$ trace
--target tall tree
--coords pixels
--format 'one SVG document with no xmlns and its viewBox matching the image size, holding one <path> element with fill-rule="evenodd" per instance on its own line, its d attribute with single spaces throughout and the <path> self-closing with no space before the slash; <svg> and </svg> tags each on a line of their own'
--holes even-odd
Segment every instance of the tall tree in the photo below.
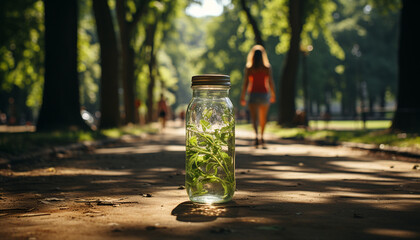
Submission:
<svg viewBox="0 0 420 240">
<path fill-rule="evenodd" d="M 79 129 L 89 129 L 82 119 L 80 113 L 79 90 L 79 83 L 77 71 L 77 35 L 78 9 L 77 0 L 60 1 L 50 0 L 45 0 L 45 77 L 42 106 L 39 115 L 37 126 L 37 131 Z"/>
<path fill-rule="evenodd" d="M 206 41 L 204 41 L 206 50 L 199 58 L 195 65 L 201 67 L 197 72 L 220 72 L 230 74 L 232 87 L 230 92 L 232 101 L 239 104 L 239 100 L 243 77 L 242 73 L 246 62 L 246 55 L 250 48 L 254 43 L 252 36 L 248 39 L 245 31 L 237 31 L 241 28 L 241 24 L 248 24 L 241 22 L 240 13 L 241 9 L 236 7 L 236 8 L 229 9 L 219 16 L 215 18 L 209 23 L 207 25 Z"/>
<path fill-rule="evenodd" d="M 101 113 L 100 128 L 112 128 L 118 126 L 120 117 L 119 111 L 118 84 L 118 69 L 119 63 L 117 41 L 111 14 L 107 1 L 108 0 L 93 0 L 93 7 L 95 16 L 98 35 L 101 47 L 101 75 L 100 98 L 100 111 Z"/>
<path fill-rule="evenodd" d="M 294 125 L 293 121 L 295 116 L 295 97 L 296 79 L 298 70 L 300 50 L 300 36 L 302 31 L 303 23 L 303 5 L 306 0 L 290 0 L 289 3 L 289 18 L 288 16 L 291 31 L 290 46 L 288 53 L 287 51 L 286 61 L 283 73 L 281 79 L 280 90 L 280 94 L 279 117 L 278 123 L 283 126 L 292 126 Z"/>
<path fill-rule="evenodd" d="M 337 62 L 332 59 L 328 62 L 336 62 L 335 65 L 340 64 L 342 72 L 337 76 L 340 83 L 336 85 L 340 91 L 341 99 L 341 108 L 343 116 L 352 117 L 357 117 L 357 102 L 362 103 L 362 99 L 366 102 L 370 114 L 373 114 L 373 107 L 378 104 L 384 110 L 386 93 L 394 95 L 395 93 L 397 78 L 397 36 L 399 4 L 395 4 L 389 5 L 391 1 L 381 1 L 373 2 L 368 0 L 360 1 L 346 1 L 342 0 L 337 2 L 337 11 L 334 24 L 332 27 L 335 37 L 344 50 L 347 56 L 345 60 L 341 62 Z M 367 99 L 363 98 L 363 93 L 367 93 Z"/>
<path fill-rule="evenodd" d="M 38 0 L 24 0 L 20 1 L 0 1 L 0 112 L 7 114 L 12 107 L 8 100 L 15 102 L 13 103 L 15 124 L 21 123 L 22 120 L 28 121 L 32 121 L 32 110 L 38 111 L 41 104 L 41 92 L 43 80 L 44 67 L 43 69 L 44 54 L 41 48 L 43 45 L 44 36 L 43 2 Z"/>
<path fill-rule="evenodd" d="M 280 0 L 274 0 L 269 2 L 263 12 L 263 23 L 264 29 L 274 35 L 279 36 L 280 43 L 277 45 L 276 50 L 282 53 L 288 51 L 279 86 L 280 94 L 278 123 L 283 126 L 294 126 L 295 110 L 296 80 L 299 63 L 299 54 L 301 46 L 305 47 L 311 44 L 313 38 L 317 38 L 321 32 L 330 49 L 330 53 L 340 59 L 344 59 L 344 52 L 334 39 L 327 25 L 333 21 L 332 14 L 336 7 L 335 2 L 328 0 L 290 0 L 286 1 Z M 283 19 L 284 15 L 288 17 Z"/>
<path fill-rule="evenodd" d="M 403 4 L 401 14 L 399 48 L 398 65 L 399 66 L 398 79 L 397 107 L 391 129 L 410 132 L 420 132 L 420 95 L 417 90 L 420 89 L 420 82 L 418 79 L 420 72 L 418 56 L 420 55 L 420 49 L 418 46 L 415 30 L 417 25 L 417 10 L 420 6 L 420 2 L 416 1 L 402 0 Z"/>
<path fill-rule="evenodd" d="M 167 31 L 167 35 L 165 39 L 165 43 L 162 47 L 162 49 L 168 56 L 168 58 L 173 66 L 168 68 L 173 69 L 174 74 L 173 77 L 178 80 L 175 87 L 176 102 L 172 106 L 174 110 L 180 111 L 182 106 L 187 105 L 191 98 L 190 86 L 191 84 L 191 76 L 201 71 L 196 70 L 199 65 L 198 63 L 200 59 L 201 52 L 196 49 L 204 49 L 205 39 L 204 32 L 206 28 L 205 23 L 210 19 L 206 18 L 194 18 L 183 15 L 185 16 L 179 17 L 172 21 L 172 27 L 171 31 Z M 160 58 L 160 63 L 164 63 L 164 59 Z M 164 84 L 168 87 L 169 87 L 169 84 Z"/>
<path fill-rule="evenodd" d="M 149 6 L 148 14 L 146 19 L 145 28 L 145 39 L 140 50 L 146 61 L 139 61 L 148 64 L 148 74 L 147 97 L 146 101 L 147 109 L 146 121 L 149 122 L 153 121 L 155 110 L 154 106 L 156 98 L 155 93 L 155 88 L 160 82 L 161 92 L 167 94 L 165 83 L 170 80 L 168 75 L 161 74 L 162 63 L 159 62 L 157 56 L 159 51 L 165 43 L 166 38 L 171 30 L 171 26 L 173 26 L 173 17 L 177 15 L 183 8 L 185 1 L 175 0 L 177 1 L 153 1 Z M 168 96 L 164 95 L 166 99 Z"/>
<path fill-rule="evenodd" d="M 154 107 L 154 89 L 156 82 L 157 70 L 156 65 L 157 67 L 155 48 L 155 41 L 157 26 L 158 21 L 156 20 L 151 23 L 147 24 L 146 29 L 146 34 L 145 45 L 147 50 L 146 57 L 147 62 L 148 60 L 149 78 L 149 83 L 147 89 L 147 116 L 146 121 L 151 123 L 153 119 Z"/>
<path fill-rule="evenodd" d="M 135 88 L 134 65 L 134 52 L 132 44 L 132 41 L 135 35 L 135 28 L 143 15 L 145 14 L 150 0 L 136 1 L 135 7 L 135 11 L 133 14 L 127 7 L 126 0 L 116 0 L 116 8 L 121 44 L 121 58 L 122 56 L 121 66 L 122 84 L 124 92 L 125 123 L 136 123 L 135 98 Z M 126 19 L 128 14 L 131 19 Z"/>
</svg>

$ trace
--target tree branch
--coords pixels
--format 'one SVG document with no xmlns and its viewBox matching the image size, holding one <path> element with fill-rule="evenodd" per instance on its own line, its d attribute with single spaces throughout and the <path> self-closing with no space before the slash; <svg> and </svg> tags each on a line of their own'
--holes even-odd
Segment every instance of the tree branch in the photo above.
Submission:
<svg viewBox="0 0 420 240">
<path fill-rule="evenodd" d="M 250 9 L 247 7 L 246 0 L 240 0 L 240 3 L 243 10 L 246 13 L 248 20 L 252 27 L 254 33 L 256 45 L 257 44 L 264 46 L 264 42 L 262 38 L 261 33 L 258 27 L 258 25 L 255 19 L 251 14 Z"/>
<path fill-rule="evenodd" d="M 130 37 L 133 33 L 134 29 L 136 25 L 140 20 L 142 16 L 146 14 L 148 9 L 147 6 L 149 2 L 149 0 L 145 0 L 141 1 L 139 6 L 133 17 L 133 19 L 131 22 L 127 22 L 127 31 Z"/>
</svg>

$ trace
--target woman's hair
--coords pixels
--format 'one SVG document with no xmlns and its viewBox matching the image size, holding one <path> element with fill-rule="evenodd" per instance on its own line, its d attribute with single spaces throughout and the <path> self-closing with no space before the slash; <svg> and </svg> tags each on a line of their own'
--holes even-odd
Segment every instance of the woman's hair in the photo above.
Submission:
<svg viewBox="0 0 420 240">
<path fill-rule="evenodd" d="M 265 50 L 263 46 L 259 45 L 255 45 L 249 52 L 247 57 L 246 68 L 259 67 L 264 67 L 268 68 L 271 66 L 269 62 L 268 57 Z"/>
</svg>

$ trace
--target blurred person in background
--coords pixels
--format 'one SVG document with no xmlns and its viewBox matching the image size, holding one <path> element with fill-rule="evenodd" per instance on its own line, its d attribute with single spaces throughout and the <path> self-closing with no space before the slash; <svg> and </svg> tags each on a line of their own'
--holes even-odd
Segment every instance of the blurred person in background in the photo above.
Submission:
<svg viewBox="0 0 420 240">
<path fill-rule="evenodd" d="M 264 132 L 270 103 L 274 103 L 276 98 L 274 82 L 272 76 L 272 70 L 264 47 L 260 45 L 255 45 L 248 54 L 244 74 L 244 78 L 240 101 L 241 105 L 244 106 L 248 105 L 255 134 L 255 147 L 261 146 L 266 149 L 264 139 Z M 248 93 L 248 102 L 244 99 Z M 260 132 L 258 131 L 258 127 L 260 127 Z"/>
<path fill-rule="evenodd" d="M 160 97 L 160 99 L 158 103 L 158 112 L 159 120 L 161 123 L 161 128 L 162 130 L 165 129 L 166 125 L 166 121 L 168 116 L 168 107 L 165 99 L 163 94 L 161 94 Z"/>
</svg>

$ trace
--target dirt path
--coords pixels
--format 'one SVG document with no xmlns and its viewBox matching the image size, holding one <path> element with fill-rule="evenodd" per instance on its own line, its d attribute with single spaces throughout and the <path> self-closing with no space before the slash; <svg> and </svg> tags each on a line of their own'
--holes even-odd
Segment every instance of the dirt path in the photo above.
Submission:
<svg viewBox="0 0 420 240">
<path fill-rule="evenodd" d="M 170 127 L 163 133 L 140 139 L 128 139 L 123 143 L 71 155 L 61 154 L 51 159 L 40 159 L 24 164 L 12 164 L 11 169 L 0 169 L 0 239 L 213 239 L 217 238 L 230 239 L 420 239 L 420 170 L 412 169 L 420 161 L 371 156 L 365 152 L 339 147 L 322 147 L 289 143 L 272 138 L 268 140 L 268 149 L 258 149 L 248 146 L 252 141 L 250 132 L 237 132 L 236 164 L 237 188 L 233 201 L 224 205 L 205 206 L 191 204 L 183 187 L 185 150 L 183 128 Z"/>
</svg>

